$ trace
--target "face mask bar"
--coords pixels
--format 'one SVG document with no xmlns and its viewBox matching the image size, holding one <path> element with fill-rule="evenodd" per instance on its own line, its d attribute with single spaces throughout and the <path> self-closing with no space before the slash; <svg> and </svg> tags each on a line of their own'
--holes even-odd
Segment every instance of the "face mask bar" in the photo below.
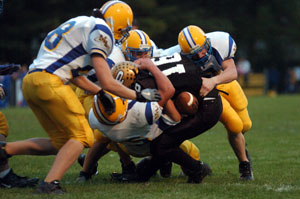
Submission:
<svg viewBox="0 0 300 199">
<path fill-rule="evenodd" d="M 153 48 L 152 46 L 149 48 L 140 49 L 127 47 L 125 52 L 127 57 L 128 57 L 130 61 L 134 61 L 138 59 L 137 55 L 138 56 L 142 56 L 141 55 L 146 52 L 147 53 L 149 58 L 151 58 L 153 55 Z"/>
<path fill-rule="evenodd" d="M 211 56 L 212 52 L 212 49 L 211 44 L 209 39 L 207 38 L 202 46 L 197 46 L 193 49 L 192 49 L 190 53 L 186 54 L 187 58 L 191 59 L 196 65 L 200 65 L 200 66 L 204 65 L 207 61 L 210 54 Z M 201 58 L 199 58 L 198 53 L 199 52 L 203 50 L 204 49 L 208 50 L 205 56 Z"/>
<path fill-rule="evenodd" d="M 132 28 L 132 26 L 127 26 L 127 27 L 121 30 L 120 31 L 121 35 L 122 35 L 121 39 L 117 40 L 116 43 L 117 45 L 121 45 L 129 36 L 129 32 Z"/>
</svg>

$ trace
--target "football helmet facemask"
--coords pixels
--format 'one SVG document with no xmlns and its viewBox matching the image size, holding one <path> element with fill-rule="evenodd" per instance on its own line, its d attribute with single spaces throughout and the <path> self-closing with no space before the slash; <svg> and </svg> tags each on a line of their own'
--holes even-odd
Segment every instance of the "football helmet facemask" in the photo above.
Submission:
<svg viewBox="0 0 300 199">
<path fill-rule="evenodd" d="M 213 54 L 212 53 L 212 49 L 210 41 L 205 35 L 204 31 L 200 28 L 196 26 L 192 25 L 185 27 L 179 34 L 178 39 L 178 43 L 181 49 L 181 53 L 186 56 L 190 59 L 197 65 L 203 65 L 208 59 L 209 55 Z M 201 58 L 198 56 L 198 52 L 200 52 L 204 49 L 208 50 L 205 56 Z"/>
<path fill-rule="evenodd" d="M 123 54 L 125 55 L 126 59 L 130 61 L 134 61 L 141 57 L 142 55 L 147 54 L 147 58 L 151 58 L 153 54 L 153 47 L 151 46 L 151 42 L 149 37 L 144 31 L 135 29 L 137 30 L 131 30 L 129 33 L 129 37 L 125 40 L 127 41 L 123 42 L 122 47 Z"/>
<path fill-rule="evenodd" d="M 138 65 L 133 62 L 128 61 L 124 61 L 117 64 L 111 69 L 111 72 L 113 76 L 116 80 L 120 82 L 125 86 L 129 88 L 131 88 L 131 87 L 134 82 L 136 78 L 136 76 L 139 72 Z"/>
<path fill-rule="evenodd" d="M 122 1 L 112 0 L 107 2 L 100 8 L 100 10 L 103 15 L 106 22 L 110 27 L 114 35 L 115 40 L 116 38 L 116 43 L 122 43 L 129 36 L 128 32 L 131 30 L 132 26 L 133 17 L 133 13 L 129 5 Z"/>
<path fill-rule="evenodd" d="M 127 100 L 121 98 L 113 94 L 108 92 L 109 91 L 104 91 L 106 94 L 111 95 L 112 99 L 113 98 L 115 105 L 115 109 L 113 112 L 109 112 L 105 111 L 104 104 L 102 101 L 100 96 L 99 95 L 95 95 L 94 97 L 94 101 L 92 109 L 94 114 L 100 123 L 102 123 L 108 125 L 113 125 L 119 123 L 120 123 L 125 120 L 127 113 L 127 107 L 128 103 Z"/>
</svg>

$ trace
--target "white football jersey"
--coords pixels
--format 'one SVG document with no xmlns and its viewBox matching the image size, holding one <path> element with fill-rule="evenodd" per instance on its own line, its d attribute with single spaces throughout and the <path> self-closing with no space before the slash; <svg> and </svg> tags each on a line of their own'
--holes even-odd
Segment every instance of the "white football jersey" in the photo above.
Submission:
<svg viewBox="0 0 300 199">
<path fill-rule="evenodd" d="M 120 48 L 120 45 L 114 45 L 111 53 L 106 60 L 110 68 L 111 68 L 115 65 L 121 62 L 125 61 L 125 57 Z M 96 73 L 94 69 L 91 69 L 87 74 L 87 78 L 91 81 L 100 86 L 101 86 L 98 81 L 97 76 L 96 78 Z"/>
<path fill-rule="evenodd" d="M 231 37 L 229 33 L 218 31 L 214 31 L 216 32 L 206 33 L 207 38 L 209 38 L 211 43 L 213 54 L 216 58 L 220 65 L 221 65 L 224 60 L 235 57 L 234 56 L 236 51 L 236 44 L 232 37 Z M 178 54 L 181 50 L 179 45 L 176 45 L 164 50 L 160 53 L 160 56 L 172 55 L 177 52 Z"/>
<path fill-rule="evenodd" d="M 103 19 L 93 17 L 79 16 L 80 17 L 73 18 L 67 21 L 54 30 L 49 33 L 42 43 L 37 57 L 30 66 L 30 70 L 39 69 L 43 69 L 50 73 L 57 75 L 65 82 L 72 78 L 72 70 L 83 68 L 87 66 L 92 67 L 90 54 L 96 53 L 101 55 L 106 59 L 110 54 L 114 44 L 114 38 L 110 28 Z"/>
<path fill-rule="evenodd" d="M 90 110 L 89 117 L 89 122 L 92 129 L 97 129 L 103 133 L 107 137 L 113 141 L 118 142 L 124 145 L 127 149 L 130 154 L 138 157 L 143 156 L 150 155 L 149 141 L 153 139 L 159 135 L 156 131 L 154 136 L 154 132 L 150 131 L 151 127 L 160 117 L 162 113 L 162 109 L 157 102 L 142 102 L 130 101 L 128 105 L 128 110 L 126 118 L 123 122 L 115 125 L 106 125 L 99 122 L 94 114 L 93 110 Z"/>
</svg>

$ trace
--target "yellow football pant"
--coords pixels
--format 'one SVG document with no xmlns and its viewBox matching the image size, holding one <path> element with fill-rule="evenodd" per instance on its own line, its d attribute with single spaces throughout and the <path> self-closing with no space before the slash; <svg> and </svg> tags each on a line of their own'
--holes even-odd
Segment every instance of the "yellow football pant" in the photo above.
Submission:
<svg viewBox="0 0 300 199">
<path fill-rule="evenodd" d="M 85 116 L 85 112 L 83 107 L 71 87 L 63 83 L 58 76 L 45 72 L 34 72 L 26 75 L 23 81 L 23 90 L 24 98 L 49 136 L 53 145 L 58 149 L 62 147 L 69 139 L 74 139 L 79 141 L 86 147 L 91 147 L 94 142 L 94 135 Z"/>
<path fill-rule="evenodd" d="M 229 131 L 236 134 L 243 132 L 243 133 L 248 131 L 251 127 L 252 126 L 252 122 L 249 116 L 247 108 L 248 104 L 247 98 L 246 97 L 241 87 L 238 82 L 235 80 L 233 81 L 225 84 L 221 84 L 217 86 L 217 89 L 224 91 L 228 93 L 228 95 L 225 94 L 221 92 L 220 93 L 223 105 L 223 109 L 220 120 L 226 128 Z"/>
<path fill-rule="evenodd" d="M 6 137 L 8 136 L 9 128 L 6 118 L 2 112 L 0 112 L 0 134 L 5 136 Z"/>
</svg>

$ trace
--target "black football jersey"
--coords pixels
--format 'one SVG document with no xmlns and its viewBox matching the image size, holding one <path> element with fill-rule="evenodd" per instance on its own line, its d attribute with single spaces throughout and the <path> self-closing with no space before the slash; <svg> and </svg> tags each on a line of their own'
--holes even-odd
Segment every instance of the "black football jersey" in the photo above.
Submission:
<svg viewBox="0 0 300 199">
<path fill-rule="evenodd" d="M 187 91 L 191 93 L 195 96 L 200 100 L 199 92 L 202 85 L 201 73 L 201 69 L 197 66 L 191 61 L 185 57 L 177 53 L 173 54 L 175 55 L 170 56 L 166 56 L 158 58 L 153 59 L 154 64 L 167 76 L 173 85 L 175 89 L 175 93 L 173 98 L 176 98 L 179 93 L 183 91 Z M 143 70 L 142 69 L 136 77 L 135 81 L 132 86 L 132 89 L 139 91 L 146 88 L 157 88 L 154 78 L 150 72 Z"/>
<path fill-rule="evenodd" d="M 202 86 L 201 71 L 200 67 L 196 66 L 192 61 L 188 59 L 184 56 L 182 56 L 178 53 L 176 53 L 171 56 L 166 56 L 158 58 L 153 59 L 155 64 L 169 79 L 172 83 L 176 91 L 174 97 L 175 98 L 179 93 L 183 91 L 187 91 L 191 93 L 198 98 L 201 86 Z"/>
</svg>

